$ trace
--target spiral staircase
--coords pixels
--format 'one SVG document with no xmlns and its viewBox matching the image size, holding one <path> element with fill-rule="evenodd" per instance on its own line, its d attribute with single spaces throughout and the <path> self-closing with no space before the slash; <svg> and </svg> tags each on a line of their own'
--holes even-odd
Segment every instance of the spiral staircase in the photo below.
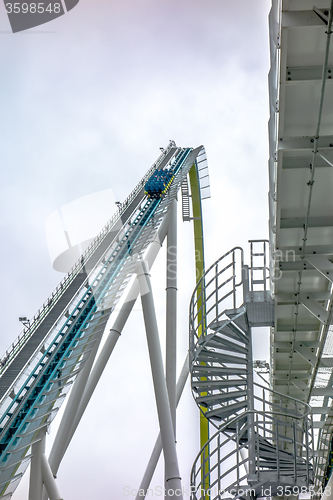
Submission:
<svg viewBox="0 0 333 500">
<path fill-rule="evenodd" d="M 309 492 L 313 483 L 313 429 L 311 409 L 306 403 L 271 390 L 253 381 L 253 368 L 251 327 L 274 326 L 274 308 L 269 286 L 269 270 L 266 264 L 267 241 L 250 241 L 250 266 L 244 265 L 244 252 L 239 246 L 231 250 L 210 267 L 196 287 L 190 303 L 190 351 L 191 383 L 193 395 L 200 410 L 208 420 L 210 428 L 217 429 L 197 455 L 191 473 L 191 500 L 244 499 L 278 495 L 279 496 Z"/>
</svg>

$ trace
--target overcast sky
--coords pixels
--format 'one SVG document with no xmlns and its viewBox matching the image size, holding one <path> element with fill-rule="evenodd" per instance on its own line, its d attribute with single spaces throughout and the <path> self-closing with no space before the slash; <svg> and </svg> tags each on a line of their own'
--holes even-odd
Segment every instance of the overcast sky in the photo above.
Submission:
<svg viewBox="0 0 333 500">
<path fill-rule="evenodd" d="M 32 317 L 63 276 L 52 269 L 45 237 L 45 221 L 51 213 L 66 203 L 110 187 L 116 199 L 123 201 L 160 153 L 158 148 L 173 138 L 180 147 L 205 145 L 209 166 L 212 198 L 203 202 L 207 267 L 234 245 L 247 246 L 247 239 L 268 238 L 267 177 L 268 143 L 267 137 L 268 107 L 267 75 L 269 67 L 268 22 L 269 0 L 228 2 L 221 0 L 81 0 L 73 10 L 55 21 L 26 32 L 11 34 L 4 6 L 0 4 L 1 109 L 0 118 L 1 179 L 0 183 L 2 280 L 1 295 L 2 316 L 0 351 L 4 352 L 21 331 L 18 315 Z M 138 487 L 158 431 L 158 425 L 141 311 L 138 304 L 126 327 L 59 471 L 58 484 L 64 498 L 74 500 L 102 499 L 115 500 L 123 498 L 123 486 Z M 180 222 L 179 241 L 180 263 L 179 288 L 179 368 L 186 354 L 188 338 L 188 304 L 194 286 L 192 225 Z M 188 486 L 190 467 L 199 448 L 198 414 L 188 385 L 179 408 L 178 437 L 179 460 L 184 484 Z M 161 251 L 153 275 L 156 304 L 163 339 L 165 273 Z M 14 500 L 27 500 L 27 481 L 25 477 L 14 495 Z M 153 485 L 163 485 L 163 468 L 161 464 Z"/>
</svg>

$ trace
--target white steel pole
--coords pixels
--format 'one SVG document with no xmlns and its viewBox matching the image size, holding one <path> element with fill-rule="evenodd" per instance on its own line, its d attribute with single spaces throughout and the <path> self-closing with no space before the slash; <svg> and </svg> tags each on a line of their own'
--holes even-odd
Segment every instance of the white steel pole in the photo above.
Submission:
<svg viewBox="0 0 333 500">
<path fill-rule="evenodd" d="M 175 437 L 176 437 L 176 380 L 177 364 L 176 360 L 177 352 L 177 202 L 174 198 L 170 212 L 170 219 L 167 236 L 167 256 L 166 287 L 166 380 Z"/>
<path fill-rule="evenodd" d="M 175 439 L 176 441 L 176 381 L 177 359 L 177 202 L 175 198 L 172 203 L 170 210 L 170 219 L 167 236 L 166 280 L 166 381 Z M 165 467 L 165 478 L 167 477 L 166 466 Z"/>
<path fill-rule="evenodd" d="M 178 498 L 182 500 L 181 480 L 179 470 L 171 413 L 166 383 L 156 317 L 149 274 L 148 273 L 147 265 L 143 262 L 139 261 L 137 267 L 137 271 L 142 305 L 145 325 L 153 382 L 160 429 L 165 461 L 166 477 L 165 487 L 166 487 L 167 498 Z"/>
<path fill-rule="evenodd" d="M 69 398 L 52 447 L 49 458 L 49 464 L 54 474 L 56 475 L 63 456 L 67 448 L 67 443 L 69 438 L 72 425 L 86 385 L 92 366 L 98 350 L 102 335 L 101 333 L 100 337 L 96 339 L 90 353 L 84 362 L 84 366 L 78 375 L 71 390 Z"/>
<path fill-rule="evenodd" d="M 43 481 L 48 494 L 50 500 L 64 500 L 61 496 L 60 494 L 53 475 L 48 461 L 46 457 L 45 453 L 43 453 L 41 459 L 41 466 Z"/>
<path fill-rule="evenodd" d="M 46 428 L 40 431 L 41 440 L 37 442 L 32 445 L 32 455 L 30 468 L 29 489 L 29 500 L 42 500 L 43 492 L 43 484 L 41 462 L 42 455 L 45 453 L 45 440 Z"/>
<path fill-rule="evenodd" d="M 135 500 L 143 500 L 145 497 L 157 465 L 160 455 L 162 451 L 162 445 L 161 434 L 159 433 L 145 472 L 139 488 L 138 493 Z M 178 379 L 176 395 L 177 395 L 177 407 L 184 389 L 189 372 L 189 355 L 188 352 L 182 369 Z"/>
</svg>

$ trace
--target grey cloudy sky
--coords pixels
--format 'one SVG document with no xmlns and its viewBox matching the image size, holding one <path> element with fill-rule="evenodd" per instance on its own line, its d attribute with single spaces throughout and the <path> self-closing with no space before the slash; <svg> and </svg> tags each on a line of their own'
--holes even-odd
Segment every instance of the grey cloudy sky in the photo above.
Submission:
<svg viewBox="0 0 333 500">
<path fill-rule="evenodd" d="M 123 200 L 158 156 L 159 148 L 173 139 L 181 146 L 205 146 L 209 163 L 212 198 L 204 202 L 204 218 L 207 266 L 234 245 L 247 246 L 247 239 L 267 237 L 267 169 L 268 149 L 267 132 L 268 110 L 267 77 L 269 66 L 268 35 L 269 0 L 227 2 L 223 0 L 81 0 L 72 11 L 51 23 L 26 32 L 11 34 L 4 6 L 0 4 L 0 45 L 1 75 L 0 152 L 1 156 L 0 187 L 2 282 L 1 293 L 2 319 L 0 351 L 4 352 L 20 332 L 19 315 L 32 317 L 62 277 L 52 269 L 46 243 L 44 225 L 48 215 L 64 204 L 102 189 L 112 188 L 116 199 Z M 141 311 L 137 307 L 117 346 L 94 397 L 59 471 L 58 482 L 64 498 L 87 500 L 92 498 L 121 499 L 123 486 L 138 487 L 158 428 Z M 194 286 L 192 226 L 180 222 L 179 333 L 179 366 L 187 350 L 187 314 L 190 295 Z M 181 470 L 185 486 L 189 480 L 189 471 L 198 448 L 198 414 L 188 386 L 179 410 L 178 443 Z M 157 292 L 156 304 L 163 334 L 164 257 L 161 253 L 152 279 Z M 14 500 L 27 499 L 27 481 L 25 477 L 15 494 Z M 153 484 L 162 484 L 162 465 Z"/>
</svg>

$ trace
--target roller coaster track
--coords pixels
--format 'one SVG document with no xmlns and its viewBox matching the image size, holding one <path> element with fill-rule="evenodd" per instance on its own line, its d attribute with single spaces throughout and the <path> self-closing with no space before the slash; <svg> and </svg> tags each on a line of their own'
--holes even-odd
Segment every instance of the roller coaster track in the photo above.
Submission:
<svg viewBox="0 0 333 500">
<path fill-rule="evenodd" d="M 45 437 L 45 431 L 55 416 L 62 402 L 84 367 L 91 366 L 107 322 L 133 274 L 137 272 L 137 265 L 168 216 L 170 209 L 184 178 L 190 171 L 194 183 L 198 189 L 196 157 L 205 153 L 203 148 L 178 148 L 173 141 L 168 146 L 122 205 L 119 211 L 110 221 L 89 247 L 78 262 L 34 317 L 30 325 L 12 345 L 1 361 L 0 394 L 0 498 L 11 498 L 14 491 L 31 459 Z M 144 192 L 144 185 L 156 169 L 168 165 L 172 160 L 174 168 L 174 178 L 166 193 L 160 198 L 148 198 Z M 50 473 L 50 466 L 42 461 L 43 481 L 50 499 L 60 497 Z M 200 205 L 200 195 L 193 186 L 193 195 Z M 30 492 L 29 498 L 35 498 L 37 494 Z M 31 481 L 31 492 L 35 481 L 33 477 Z M 44 499 L 48 495 L 44 488 Z"/>
</svg>

